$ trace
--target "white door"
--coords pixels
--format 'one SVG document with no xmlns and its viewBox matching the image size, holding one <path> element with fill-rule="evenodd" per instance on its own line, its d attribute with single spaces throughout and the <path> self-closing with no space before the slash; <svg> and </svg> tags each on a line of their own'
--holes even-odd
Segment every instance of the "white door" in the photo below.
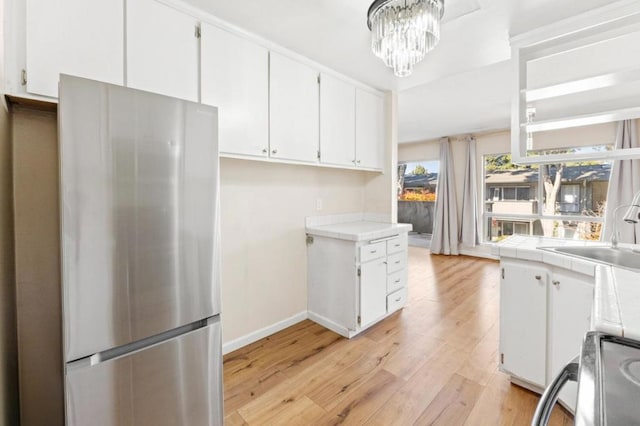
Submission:
<svg viewBox="0 0 640 426">
<path fill-rule="evenodd" d="M 57 98 L 59 75 L 61 73 L 122 85 L 124 73 L 124 51 L 123 47 L 124 25 L 123 2 L 108 0 L 26 0 L 26 46 L 27 92 Z"/>
<path fill-rule="evenodd" d="M 320 163 L 327 164 L 355 167 L 355 87 L 341 80 L 326 74 L 322 74 L 320 82 Z"/>
<path fill-rule="evenodd" d="M 360 327 L 363 328 L 378 320 L 386 314 L 386 286 L 387 274 L 386 269 L 387 265 L 386 258 L 383 257 L 363 264 L 361 266 L 360 293 Z"/>
<path fill-rule="evenodd" d="M 319 103 L 318 72 L 313 68 L 271 51 L 270 56 L 270 154 L 273 158 L 317 163 L 317 154 L 319 147 Z"/>
<path fill-rule="evenodd" d="M 593 278 L 574 273 L 570 271 L 556 269 L 551 279 L 550 294 L 549 339 L 548 337 L 550 363 L 548 379 L 549 383 L 567 363 L 580 354 L 581 347 L 584 336 L 590 328 L 594 286 L 589 280 L 593 281 Z M 563 388 L 560 394 L 560 399 L 573 409 L 575 408 L 577 393 L 577 383 L 569 382 Z"/>
<path fill-rule="evenodd" d="M 356 89 L 356 160 L 357 166 L 367 168 L 382 169 L 384 161 L 384 103 L 383 98 L 379 96 L 361 89 Z"/>
<path fill-rule="evenodd" d="M 154 0 L 127 0 L 127 34 L 126 38 L 127 52 L 127 86 L 160 94 L 198 102 L 198 73 L 199 43 L 196 31 L 198 20 L 166 5 Z"/>
<path fill-rule="evenodd" d="M 546 384 L 545 358 L 546 354 L 546 336 L 547 282 L 548 278 L 547 269 L 516 264 L 503 261 L 500 266 L 502 274 L 500 296 L 500 347 L 501 369 L 527 381 L 542 387 Z"/>
<path fill-rule="evenodd" d="M 269 105 L 269 67 L 268 49 L 214 26 L 203 23 L 201 39 L 201 98 L 203 103 L 219 107 L 219 150 L 226 153 L 268 157 L 269 133 L 268 111 Z"/>
</svg>

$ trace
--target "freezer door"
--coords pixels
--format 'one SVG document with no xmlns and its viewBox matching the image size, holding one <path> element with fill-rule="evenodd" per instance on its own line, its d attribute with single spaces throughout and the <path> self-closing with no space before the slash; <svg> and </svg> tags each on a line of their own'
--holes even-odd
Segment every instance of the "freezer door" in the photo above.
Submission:
<svg viewBox="0 0 640 426">
<path fill-rule="evenodd" d="M 61 79 L 59 108 L 62 239 L 62 271 L 64 314 L 65 363 L 111 348 L 127 344 L 219 313 L 217 234 L 218 200 L 217 113 L 215 108 L 145 92 L 63 75 Z"/>
<path fill-rule="evenodd" d="M 183 425 L 200 426 L 219 425 L 223 424 L 220 327 L 218 322 L 140 351 L 91 366 L 66 369 L 66 413 L 68 426 L 138 426 L 142 425 L 167 426 Z"/>
</svg>

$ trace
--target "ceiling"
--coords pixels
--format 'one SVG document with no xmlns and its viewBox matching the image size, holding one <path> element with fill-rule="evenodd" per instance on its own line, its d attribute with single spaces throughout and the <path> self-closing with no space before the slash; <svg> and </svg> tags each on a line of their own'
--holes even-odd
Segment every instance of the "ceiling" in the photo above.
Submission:
<svg viewBox="0 0 640 426">
<path fill-rule="evenodd" d="M 366 12 L 372 0 L 247 0 L 241 1 L 215 0 L 186 0 L 187 2 L 229 22 L 292 50 L 348 76 L 380 89 L 397 91 L 399 107 L 399 142 L 408 142 L 431 139 L 448 135 L 508 127 L 510 114 L 508 85 L 510 80 L 508 61 L 510 56 L 509 37 L 522 33 L 594 8 L 615 2 L 608 0 L 446 0 L 440 44 L 414 70 L 410 77 L 399 79 L 371 52 L 369 31 L 366 25 Z"/>
</svg>

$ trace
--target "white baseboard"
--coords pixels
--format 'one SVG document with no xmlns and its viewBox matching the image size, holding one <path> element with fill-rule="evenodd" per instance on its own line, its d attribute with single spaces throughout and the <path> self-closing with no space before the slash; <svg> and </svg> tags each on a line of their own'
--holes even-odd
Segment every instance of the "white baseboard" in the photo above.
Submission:
<svg viewBox="0 0 640 426">
<path fill-rule="evenodd" d="M 308 314 L 308 318 L 313 321 L 336 333 L 348 338 L 352 338 L 355 333 L 345 327 L 341 326 L 330 320 L 313 312 L 309 311 Z"/>
<path fill-rule="evenodd" d="M 484 258 L 488 259 L 499 260 L 499 257 L 492 254 L 490 247 L 485 245 L 481 245 L 474 248 L 472 247 L 468 247 L 464 246 L 460 247 L 460 254 L 464 255 L 469 256 Z"/>
<path fill-rule="evenodd" d="M 288 318 L 263 328 L 225 343 L 222 346 L 222 351 L 223 355 L 227 354 L 254 342 L 278 332 L 302 321 L 308 318 L 307 311 L 303 311 Z"/>
</svg>

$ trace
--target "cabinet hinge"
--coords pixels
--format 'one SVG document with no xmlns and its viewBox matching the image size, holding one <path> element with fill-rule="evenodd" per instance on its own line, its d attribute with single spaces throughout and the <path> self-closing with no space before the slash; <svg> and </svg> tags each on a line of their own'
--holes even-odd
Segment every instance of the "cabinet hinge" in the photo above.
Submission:
<svg viewBox="0 0 640 426">
<path fill-rule="evenodd" d="M 505 277 L 505 269 L 503 268 L 501 270 L 501 274 L 503 280 Z"/>
<path fill-rule="evenodd" d="M 27 83 L 27 71 L 24 69 L 22 69 L 21 72 L 21 85 L 25 86 Z"/>
<path fill-rule="evenodd" d="M 361 268 L 358 268 L 357 271 L 357 276 L 360 277 L 361 275 Z"/>
<path fill-rule="evenodd" d="M 357 320 L 358 325 L 361 325 L 361 316 L 359 316 L 358 315 Z"/>
<path fill-rule="evenodd" d="M 503 364 L 504 364 L 504 353 L 501 353 L 500 358 L 500 363 Z"/>
<path fill-rule="evenodd" d="M 313 236 L 309 235 L 307 235 L 306 238 L 306 244 L 309 245 L 313 244 L 314 240 Z"/>
<path fill-rule="evenodd" d="M 194 34 L 196 38 L 200 39 L 201 37 L 201 27 L 198 23 L 198 25 L 195 25 L 195 30 Z"/>
</svg>

